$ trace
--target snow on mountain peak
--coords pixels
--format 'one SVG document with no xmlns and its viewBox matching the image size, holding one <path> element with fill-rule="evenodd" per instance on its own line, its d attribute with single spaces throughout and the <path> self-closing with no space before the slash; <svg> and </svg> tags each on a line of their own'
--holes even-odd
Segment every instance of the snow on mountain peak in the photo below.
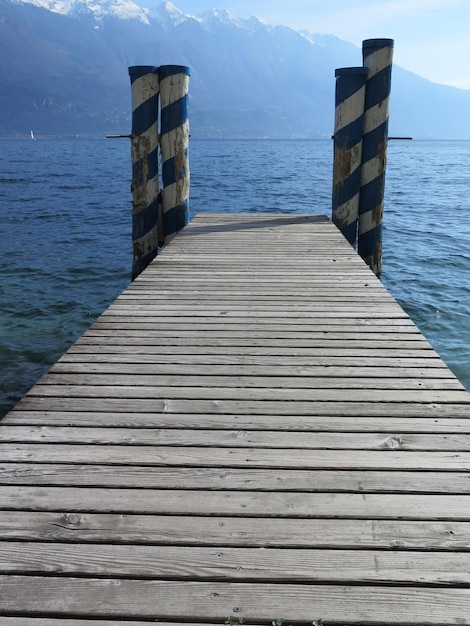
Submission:
<svg viewBox="0 0 470 626">
<path fill-rule="evenodd" d="M 170 1 L 165 1 L 154 7 L 147 10 L 149 16 L 160 21 L 164 24 L 170 26 L 176 26 L 192 18 L 192 16 L 187 15 L 180 10 Z"/>
<path fill-rule="evenodd" d="M 245 24 L 243 20 L 235 15 L 229 11 L 225 9 L 219 9 L 213 8 L 203 13 L 198 19 L 203 25 L 208 26 L 219 24 L 234 26 L 238 28 L 245 28 Z"/>
<path fill-rule="evenodd" d="M 33 5 L 56 13 L 78 17 L 89 16 L 98 22 L 107 17 L 111 17 L 122 20 L 137 20 L 148 25 L 152 21 L 157 21 L 166 29 L 174 27 L 191 20 L 198 22 L 203 28 L 210 32 L 223 28 L 234 28 L 252 33 L 266 29 L 270 30 L 274 28 L 266 22 L 256 17 L 245 19 L 239 17 L 225 9 L 213 8 L 197 16 L 184 13 L 168 0 L 162 2 L 150 8 L 143 8 L 131 0 L 10 0 L 15 3 Z"/>
<path fill-rule="evenodd" d="M 76 14 L 90 13 L 98 20 L 106 16 L 111 16 L 123 20 L 136 19 L 148 23 L 148 19 L 144 10 L 131 0 L 67 0 L 70 4 L 70 8 L 69 13 Z"/>
<path fill-rule="evenodd" d="M 213 8 L 197 16 L 184 13 L 168 0 L 162 2 L 150 8 L 143 8 L 131 0 L 11 0 L 18 4 L 30 4 L 60 14 L 74 16 L 91 16 L 98 22 L 107 17 L 112 17 L 123 20 L 138 20 L 149 25 L 150 20 L 155 20 L 168 28 L 176 26 L 190 20 L 194 20 L 200 23 L 206 30 L 211 31 L 220 27 L 233 27 L 239 29 L 244 29 L 252 32 L 262 28 L 270 28 L 267 23 L 255 17 L 244 19 L 240 18 L 228 10 Z"/>
<path fill-rule="evenodd" d="M 54 12 L 61 12 L 56 5 L 62 3 L 59 3 L 54 0 L 14 0 L 16 4 L 29 4 Z"/>
<path fill-rule="evenodd" d="M 130 20 L 135 19 L 148 24 L 147 12 L 136 4 L 130 0 L 15 0 L 19 4 L 29 4 L 46 9 L 52 12 L 67 15 L 91 15 L 98 21 L 104 17 L 109 16 L 124 20 Z"/>
</svg>

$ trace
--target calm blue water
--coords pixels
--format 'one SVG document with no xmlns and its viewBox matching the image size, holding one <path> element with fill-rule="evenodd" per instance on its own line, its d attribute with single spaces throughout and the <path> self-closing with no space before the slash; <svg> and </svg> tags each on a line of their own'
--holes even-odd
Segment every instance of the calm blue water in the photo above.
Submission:
<svg viewBox="0 0 470 626">
<path fill-rule="evenodd" d="M 129 283 L 131 263 L 130 145 L 127 140 L 42 139 L 36 140 L 0 140 L 0 417 L 8 410 Z M 383 280 L 463 383 L 470 389 L 470 142 L 412 142 L 389 143 L 384 232 L 384 265 Z M 330 215 L 332 167 L 332 141 L 211 141 L 193 140 L 191 146 L 191 213 L 203 211 L 321 213 Z"/>
</svg>

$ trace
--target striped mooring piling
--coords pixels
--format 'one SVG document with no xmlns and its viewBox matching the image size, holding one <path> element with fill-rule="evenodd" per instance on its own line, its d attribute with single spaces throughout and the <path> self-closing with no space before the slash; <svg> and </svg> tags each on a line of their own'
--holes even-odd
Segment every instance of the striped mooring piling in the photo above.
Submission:
<svg viewBox="0 0 470 626">
<path fill-rule="evenodd" d="M 131 146 L 132 168 L 133 218 L 132 236 L 133 240 L 133 257 L 132 280 L 140 273 L 157 254 L 159 237 L 158 232 L 158 202 L 159 190 L 158 167 L 158 109 L 159 83 L 158 68 L 151 66 L 135 66 L 129 68 L 131 83 L 132 107 L 132 123 Z"/>
<path fill-rule="evenodd" d="M 167 65 L 163 66 L 134 66 L 129 68 L 132 98 L 132 132 L 131 136 L 133 215 L 133 256 L 132 281 L 136 278 L 158 253 L 158 248 L 169 242 L 172 237 L 187 224 L 188 214 L 190 177 L 188 156 L 189 140 L 188 100 L 189 70 L 186 66 Z M 162 159 L 161 189 L 159 179 L 159 153 Z M 159 99 L 161 103 L 159 112 Z"/>
<path fill-rule="evenodd" d="M 167 244 L 175 234 L 187 224 L 188 220 L 189 189 L 190 183 L 188 157 L 189 135 L 188 104 L 189 68 L 184 66 L 172 65 L 159 67 L 161 104 L 161 129 L 162 181 L 163 185 L 162 194 L 163 230 L 160 244 Z"/>
<path fill-rule="evenodd" d="M 364 126 L 362 149 L 361 184 L 359 212 L 358 243 L 358 252 L 379 278 L 382 270 L 382 228 L 387 147 L 393 49 L 393 39 L 370 39 L 363 42 L 363 64 L 368 70 L 365 95 Z"/>
<path fill-rule="evenodd" d="M 370 39 L 363 42 L 363 67 L 336 69 L 335 116 L 332 219 L 352 246 L 357 245 L 359 254 L 379 278 L 382 270 L 382 229 L 386 159 L 393 48 L 393 39 Z"/>
<path fill-rule="evenodd" d="M 357 237 L 359 210 L 359 201 L 361 177 L 362 144 L 366 78 L 368 72 L 367 68 L 360 67 L 336 69 L 335 106 L 334 157 L 333 178 L 333 202 L 332 217 L 333 221 L 351 245 L 355 246 Z"/>
</svg>

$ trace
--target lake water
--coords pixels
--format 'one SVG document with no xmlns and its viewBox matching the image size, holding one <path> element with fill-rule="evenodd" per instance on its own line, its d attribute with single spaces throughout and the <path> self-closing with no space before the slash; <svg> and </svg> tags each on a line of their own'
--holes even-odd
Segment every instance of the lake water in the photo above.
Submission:
<svg viewBox="0 0 470 626">
<path fill-rule="evenodd" d="M 128 140 L 76 139 L 0 140 L 0 417 L 11 407 L 129 283 L 132 259 L 131 231 L 130 148 Z M 383 281 L 462 382 L 470 389 L 470 142 L 393 141 L 389 142 L 385 205 Z M 190 153 L 191 175 L 191 215 L 203 211 L 306 213 L 331 214 L 332 142 L 328 140 L 310 141 L 262 140 L 256 141 L 192 140 Z"/>
</svg>

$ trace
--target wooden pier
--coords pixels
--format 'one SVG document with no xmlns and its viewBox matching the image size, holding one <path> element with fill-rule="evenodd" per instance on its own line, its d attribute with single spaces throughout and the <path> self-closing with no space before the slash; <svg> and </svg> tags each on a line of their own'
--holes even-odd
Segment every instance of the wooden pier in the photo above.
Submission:
<svg viewBox="0 0 470 626">
<path fill-rule="evenodd" d="M 327 219 L 322 216 L 203 214 L 194 219 L 0 423 L 0 626 L 132 626 L 154 623 L 223 625 L 228 618 L 261 625 L 283 617 L 287 624 L 324 619 L 325 626 L 417 626 L 470 625 L 470 397 L 393 298 Z"/>
</svg>

